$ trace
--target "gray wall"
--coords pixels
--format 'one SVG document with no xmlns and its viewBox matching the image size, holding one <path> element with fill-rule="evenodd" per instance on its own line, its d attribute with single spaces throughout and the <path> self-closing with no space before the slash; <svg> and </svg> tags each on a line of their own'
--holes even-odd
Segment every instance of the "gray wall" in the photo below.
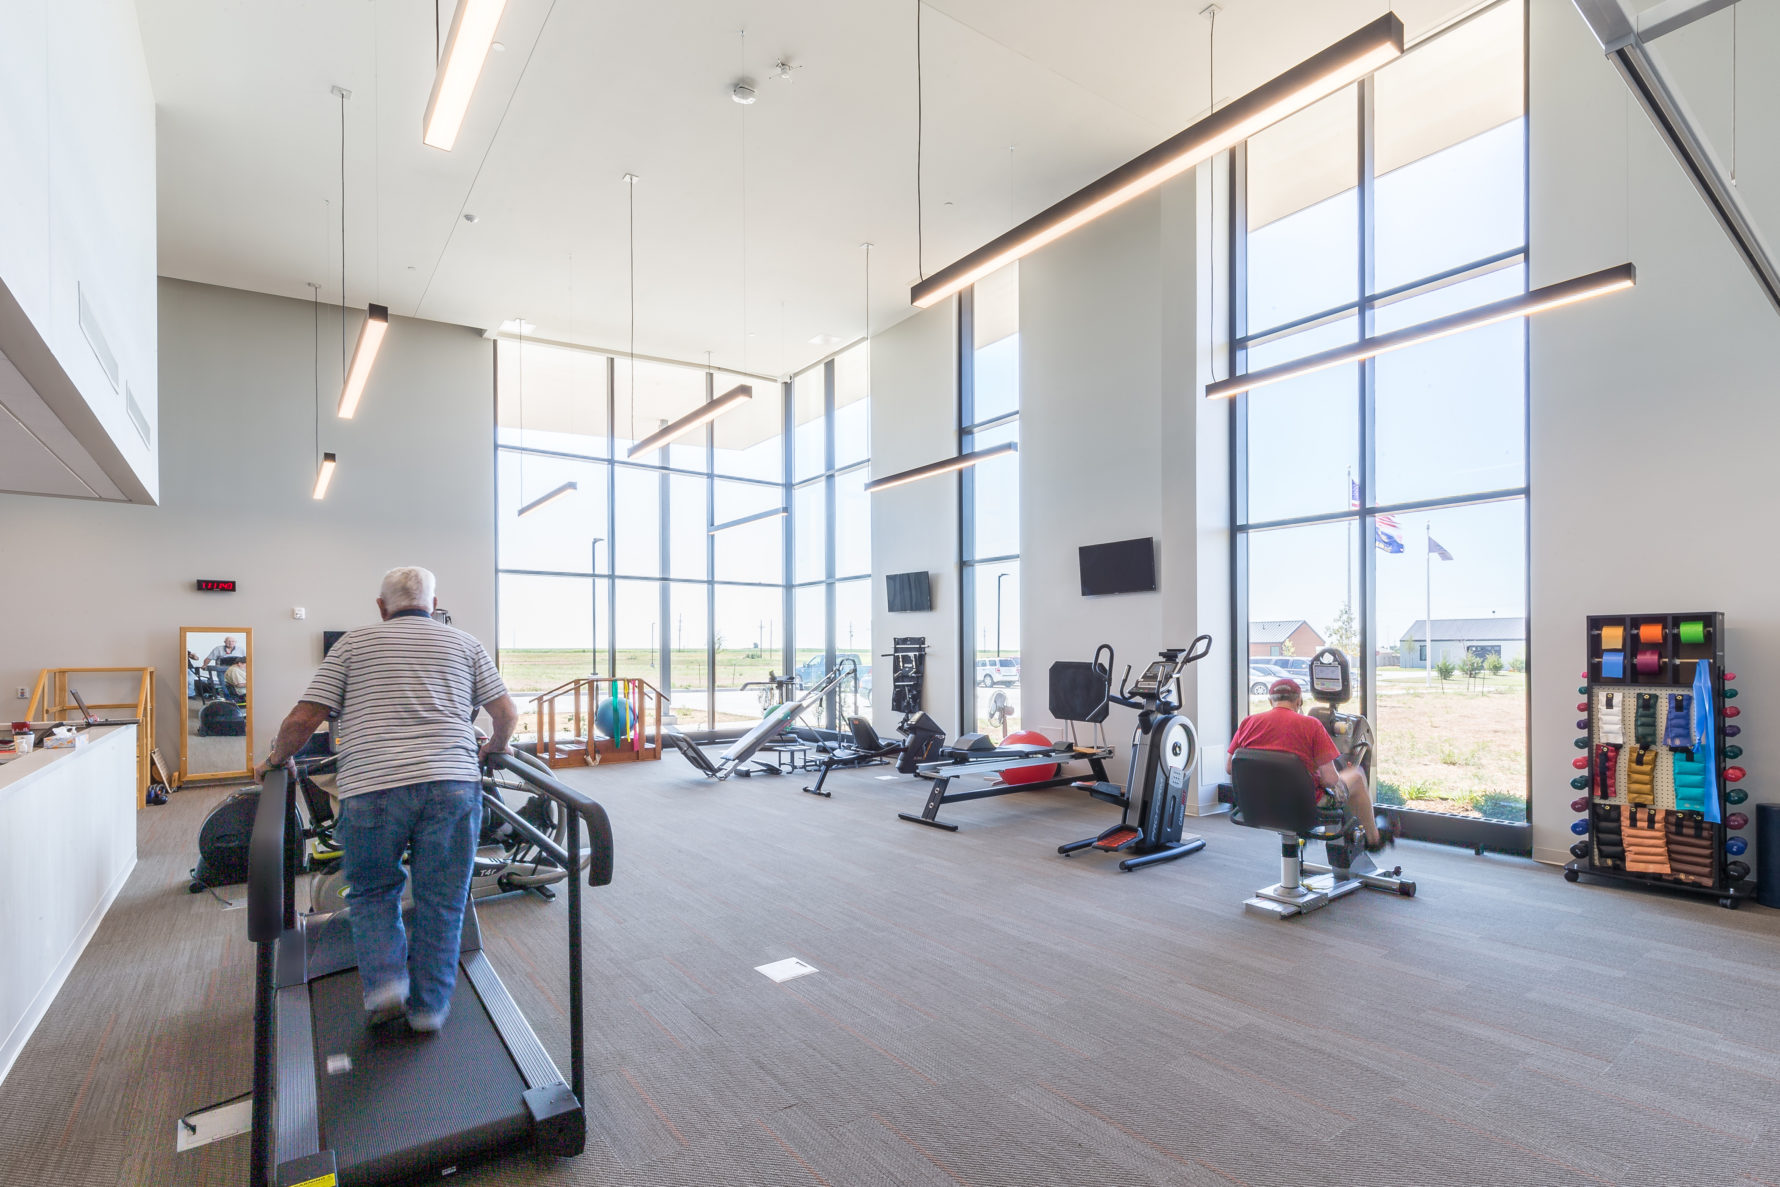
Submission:
<svg viewBox="0 0 1780 1187">
<path fill-rule="evenodd" d="M 891 666 L 885 657 L 895 636 L 925 636 L 928 643 L 925 709 L 952 735 L 959 730 L 959 479 L 954 475 L 924 479 L 871 495 L 873 558 L 873 719 L 882 732 L 901 718 L 890 710 Z M 871 475 L 876 478 L 955 455 L 957 448 L 957 301 L 952 299 L 909 317 L 872 339 Z M 919 570 L 930 572 L 934 610 L 920 613 L 888 613 L 886 575 Z"/>
<path fill-rule="evenodd" d="M 494 638 L 492 345 L 473 330 L 395 317 L 356 420 L 343 423 L 333 415 L 339 384 L 340 312 L 321 307 L 321 444 L 341 457 L 328 499 L 313 501 L 315 351 L 312 308 L 303 302 L 163 279 L 160 283 L 161 506 L 131 506 L 0 495 L 0 520 L 26 526 L 31 543 L 11 555 L 24 560 L 0 586 L 0 619 L 9 625 L 0 653 L 0 690 L 19 716 L 25 707 L 13 694 L 46 666 L 155 665 L 159 671 L 159 743 L 170 765 L 176 761 L 183 686 L 178 634 L 180 625 L 254 627 L 255 754 L 260 756 L 321 658 L 321 633 L 374 621 L 378 578 L 393 564 L 423 564 L 439 576 L 441 604 L 492 649 Z M 237 594 L 197 594 L 192 583 L 198 578 L 237 578 Z M 292 621 L 294 606 L 306 607 L 305 621 Z"/>
<path fill-rule="evenodd" d="M 1773 400 L 1774 376 L 1780 373 L 1780 323 L 1641 112 L 1631 113 L 1628 168 L 1626 90 L 1568 0 L 1531 0 L 1530 147 L 1532 284 L 1545 284 L 1632 258 L 1638 268 L 1637 288 L 1533 319 L 1531 333 L 1531 576 L 1532 768 L 1535 856 L 1567 861 L 1577 675 L 1584 669 L 1584 616 L 1594 613 L 1724 610 L 1728 621 L 1728 667 L 1739 674 L 1741 722 L 1762 723 L 1780 666 L 1780 615 L 1771 592 L 1777 571 L 1773 550 L 1760 534 L 1761 509 L 1773 506 L 1772 443 L 1780 433 L 1780 405 Z M 1773 753 L 1758 726 L 1738 737 L 1758 790 Z M 1752 103 L 1744 97 L 1745 144 L 1771 136 L 1773 106 Z M 1627 467 L 1627 458 L 1659 456 L 1664 464 L 1640 473 Z M 1604 541 L 1587 530 L 1610 524 Z M 1748 84 L 1772 90 L 1773 79 Z M 1780 799 L 1757 791 L 1752 800 Z"/>
</svg>

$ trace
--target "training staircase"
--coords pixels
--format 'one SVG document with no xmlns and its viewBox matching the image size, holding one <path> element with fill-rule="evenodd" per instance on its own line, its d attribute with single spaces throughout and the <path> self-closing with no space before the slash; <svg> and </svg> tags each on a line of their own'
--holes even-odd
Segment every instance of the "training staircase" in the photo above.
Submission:
<svg viewBox="0 0 1780 1187">
<path fill-rule="evenodd" d="M 537 756 L 553 769 L 604 763 L 659 760 L 662 753 L 662 714 L 668 698 L 642 678 L 596 677 L 575 678 L 539 695 L 534 702 L 537 715 Z M 600 707 L 608 701 L 620 707 L 610 714 L 611 736 L 601 730 L 595 719 Z"/>
</svg>

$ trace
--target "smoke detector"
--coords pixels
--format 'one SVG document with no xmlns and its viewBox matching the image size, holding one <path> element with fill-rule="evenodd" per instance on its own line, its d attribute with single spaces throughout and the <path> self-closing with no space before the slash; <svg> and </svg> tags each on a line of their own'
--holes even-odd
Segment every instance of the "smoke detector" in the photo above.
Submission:
<svg viewBox="0 0 1780 1187">
<path fill-rule="evenodd" d="M 738 80 L 732 87 L 730 96 L 734 102 L 743 105 L 752 105 L 756 100 L 758 95 L 748 80 Z"/>
</svg>

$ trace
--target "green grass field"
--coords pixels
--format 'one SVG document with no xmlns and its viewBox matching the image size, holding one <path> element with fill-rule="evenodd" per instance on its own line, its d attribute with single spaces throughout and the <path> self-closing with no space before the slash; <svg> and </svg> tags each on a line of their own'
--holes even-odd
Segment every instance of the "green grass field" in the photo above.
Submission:
<svg viewBox="0 0 1780 1187">
<path fill-rule="evenodd" d="M 592 657 L 588 651 L 553 649 L 513 649 L 500 652 L 499 666 L 504 679 L 516 694 L 535 694 L 591 673 Z M 774 673 L 782 674 L 779 653 L 737 648 L 719 650 L 716 654 L 716 687 L 733 689 L 745 682 L 764 680 Z M 678 688 L 703 690 L 707 685 L 707 652 L 703 647 L 671 652 L 673 682 Z M 619 649 L 616 670 L 600 674 L 640 678 L 654 684 L 658 683 L 659 671 L 655 653 L 647 649 Z M 814 651 L 800 651 L 796 656 L 799 665 L 818 653 Z"/>
</svg>

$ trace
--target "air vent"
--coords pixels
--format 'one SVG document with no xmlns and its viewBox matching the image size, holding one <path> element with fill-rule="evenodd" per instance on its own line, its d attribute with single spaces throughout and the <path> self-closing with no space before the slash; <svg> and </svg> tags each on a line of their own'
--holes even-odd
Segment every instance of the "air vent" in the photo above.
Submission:
<svg viewBox="0 0 1780 1187">
<path fill-rule="evenodd" d="M 152 445 L 150 425 L 130 386 L 126 383 L 124 389 L 124 396 L 126 412 L 145 445 Z"/>
<path fill-rule="evenodd" d="M 79 323 L 96 358 L 114 390 L 120 387 L 120 375 L 117 362 L 99 325 L 95 314 L 86 297 L 84 286 L 77 285 Z"/>
</svg>

